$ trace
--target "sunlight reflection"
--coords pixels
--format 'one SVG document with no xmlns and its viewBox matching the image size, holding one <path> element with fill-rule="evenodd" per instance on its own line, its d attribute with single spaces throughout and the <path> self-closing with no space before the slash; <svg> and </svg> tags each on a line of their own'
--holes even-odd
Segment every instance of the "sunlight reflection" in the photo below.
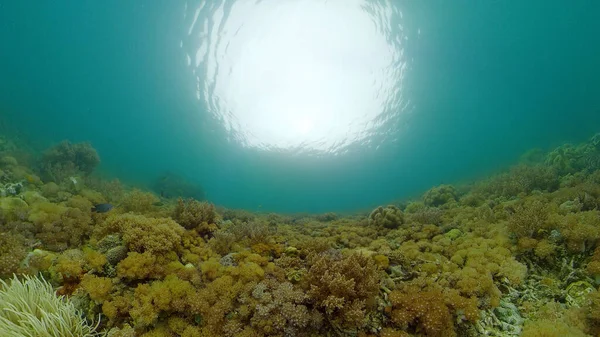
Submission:
<svg viewBox="0 0 600 337">
<path fill-rule="evenodd" d="M 197 78 L 198 98 L 205 101 L 209 111 L 220 120 L 230 136 L 244 146 L 274 149 L 300 149 L 332 152 L 374 135 L 387 120 L 400 113 L 404 105 L 401 85 L 406 69 L 402 44 L 406 39 L 401 27 L 401 12 L 387 1 L 340 0 L 334 1 L 309 0 L 301 1 L 269 0 L 259 1 L 239 0 L 235 1 L 203 1 L 193 9 L 188 3 L 186 17 L 190 26 L 182 45 L 187 54 L 189 64 Z"/>
</svg>

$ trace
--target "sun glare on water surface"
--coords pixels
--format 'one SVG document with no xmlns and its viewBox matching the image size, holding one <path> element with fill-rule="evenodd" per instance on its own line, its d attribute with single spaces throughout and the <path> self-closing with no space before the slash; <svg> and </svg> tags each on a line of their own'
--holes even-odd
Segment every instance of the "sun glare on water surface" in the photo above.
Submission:
<svg viewBox="0 0 600 337">
<path fill-rule="evenodd" d="M 186 18 L 189 22 L 189 31 L 182 43 L 197 82 L 198 99 L 203 100 L 207 108 L 221 123 L 232 139 L 247 147 L 277 150 L 302 149 L 312 151 L 333 152 L 372 136 L 391 115 L 398 114 L 405 104 L 402 94 L 402 81 L 406 68 L 403 50 L 405 38 L 401 25 L 402 13 L 388 2 L 349 0 L 323 1 L 317 0 L 295 1 L 275 0 L 253 1 L 239 0 L 235 1 L 203 1 L 196 5 L 187 4 Z"/>
</svg>

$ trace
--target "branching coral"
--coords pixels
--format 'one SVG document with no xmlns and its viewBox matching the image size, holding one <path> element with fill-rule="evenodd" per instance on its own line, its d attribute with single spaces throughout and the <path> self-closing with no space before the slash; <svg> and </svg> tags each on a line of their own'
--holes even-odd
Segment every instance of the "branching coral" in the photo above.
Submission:
<svg viewBox="0 0 600 337">
<path fill-rule="evenodd" d="M 206 202 L 200 202 L 194 199 L 184 200 L 179 198 L 173 214 L 173 218 L 186 229 L 194 229 L 202 235 L 210 234 L 217 229 L 216 222 L 217 215 L 215 211 L 214 205 Z"/>
<path fill-rule="evenodd" d="M 560 231 L 566 242 L 566 247 L 573 252 L 589 252 L 596 247 L 600 238 L 600 211 L 588 211 L 584 212 L 567 214 L 559 220 L 559 225 Z"/>
<path fill-rule="evenodd" d="M 40 165 L 44 179 L 49 181 L 53 181 L 57 183 L 61 182 L 70 176 L 87 175 L 91 174 L 96 167 L 100 163 L 100 159 L 96 150 L 88 143 L 77 143 L 73 144 L 68 141 L 64 141 L 47 150 L 42 157 Z"/>
<path fill-rule="evenodd" d="M 509 230 L 519 238 L 525 237 L 528 238 L 538 238 L 542 237 L 551 230 L 552 223 L 548 222 L 549 207 L 541 201 L 536 199 L 531 199 L 518 206 L 515 210 L 513 215 L 509 219 L 508 226 Z"/>
<path fill-rule="evenodd" d="M 344 329 L 356 329 L 366 324 L 364 320 L 368 312 L 374 309 L 375 297 L 379 289 L 379 277 L 375 265 L 370 258 L 358 253 L 347 256 L 341 256 L 334 254 L 324 254 L 314 257 L 314 261 L 303 280 L 310 302 L 321 311 L 331 324 Z"/>
<path fill-rule="evenodd" d="M 499 313 L 512 308 L 528 321 L 523 334 L 600 332 L 599 296 L 592 284 L 600 279 L 600 170 L 600 135 L 585 144 L 561 147 L 547 155 L 537 151 L 534 158 L 479 184 L 461 186 L 441 185 L 428 190 L 418 202 L 403 202 L 398 206 L 377 207 L 369 216 L 299 215 L 257 214 L 244 211 L 218 210 L 225 220 L 221 221 L 212 204 L 191 199 L 169 199 L 183 193 L 163 184 L 159 189 L 161 197 L 146 191 L 125 189 L 117 180 L 109 183 L 90 174 L 99 161 L 89 146 L 65 143 L 47 151 L 41 162 L 45 185 L 25 166 L 27 157 L 0 152 L 0 183 L 8 197 L 0 197 L 0 277 L 16 272 L 41 273 L 60 286 L 59 292 L 78 300 L 88 318 L 102 312 L 103 328 L 113 328 L 112 336 L 223 336 L 227 337 L 351 335 L 360 337 L 424 335 L 438 336 L 494 334 L 493 328 L 504 329 L 507 322 Z M 550 300 L 574 317 L 552 322 L 539 315 L 541 303 Z M 116 207 L 109 213 L 91 212 L 92 204 L 110 202 Z M 510 325 L 516 333 L 522 325 L 522 320 Z M 41 248 L 26 254 L 30 246 Z"/>
<path fill-rule="evenodd" d="M 440 289 L 422 290 L 415 287 L 409 287 L 401 291 L 395 291 L 390 294 L 390 300 L 393 306 L 390 314 L 392 322 L 403 329 L 421 330 L 428 336 L 436 337 L 434 336 L 447 337 L 456 336 L 456 332 L 454 324 L 454 316 L 463 316 L 458 319 L 465 319 L 469 321 L 474 322 L 479 319 L 479 314 L 477 306 L 477 302 L 475 298 L 466 298 L 459 295 L 455 292 L 443 293 Z"/>
<path fill-rule="evenodd" d="M 300 336 L 305 329 L 311 324 L 318 324 L 322 319 L 313 316 L 305 304 L 306 300 L 306 296 L 301 289 L 295 289 L 291 283 L 287 282 L 281 283 L 265 280 L 255 286 L 252 292 L 252 298 L 259 303 L 254 305 L 255 309 L 250 320 L 252 326 L 260 333 L 264 335 L 275 335 L 280 334 Z M 250 299 L 243 301 L 250 302 Z"/>
</svg>

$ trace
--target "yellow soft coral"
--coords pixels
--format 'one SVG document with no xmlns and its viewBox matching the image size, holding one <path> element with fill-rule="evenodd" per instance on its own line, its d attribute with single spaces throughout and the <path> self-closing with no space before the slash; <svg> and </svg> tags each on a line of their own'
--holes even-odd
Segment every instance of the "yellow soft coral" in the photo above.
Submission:
<svg viewBox="0 0 600 337">
<path fill-rule="evenodd" d="M 96 229 L 95 236 L 100 238 L 108 234 L 117 233 L 121 234 L 130 251 L 142 253 L 147 252 L 154 254 L 163 254 L 172 251 L 176 251 L 182 249 L 182 237 L 185 231 L 182 227 L 170 218 L 154 218 L 131 214 L 116 214 L 108 217 L 104 223 Z"/>
<path fill-rule="evenodd" d="M 33 204 L 28 218 L 36 227 L 36 236 L 49 250 L 60 251 L 64 250 L 71 246 L 76 246 L 82 243 L 83 239 L 89 235 L 92 230 L 91 207 L 91 203 L 81 197 L 73 197 L 63 204 L 56 204 L 44 201 Z"/>
<path fill-rule="evenodd" d="M 107 299 L 113 287 L 113 284 L 111 279 L 103 277 L 99 277 L 91 274 L 85 274 L 81 282 L 81 285 L 83 288 L 89 295 L 92 300 L 98 303 L 101 303 Z"/>
<path fill-rule="evenodd" d="M 117 268 L 117 275 L 120 277 L 130 279 L 145 279 L 155 274 L 156 257 L 148 252 L 142 253 L 130 252 L 126 258 L 118 263 Z"/>
<path fill-rule="evenodd" d="M 98 271 L 102 270 L 103 266 L 107 263 L 107 259 L 106 256 L 90 248 L 84 248 L 83 251 L 85 260 L 91 268 Z"/>
<path fill-rule="evenodd" d="M 372 310 L 375 296 L 379 288 L 379 280 L 377 268 L 370 258 L 360 254 L 354 254 L 344 257 L 340 257 L 324 255 L 315 259 L 305 278 L 305 286 L 310 300 L 314 302 L 318 308 L 322 309 L 329 320 L 334 321 L 341 326 L 348 328 L 355 328 L 360 327 L 364 324 L 363 320 L 368 311 Z"/>
<path fill-rule="evenodd" d="M 172 217 L 181 225 L 187 229 L 195 229 L 202 235 L 209 234 L 218 229 L 215 224 L 217 216 L 214 205 L 206 202 L 202 202 L 192 199 L 184 201 L 183 199 L 179 198 Z"/>
<path fill-rule="evenodd" d="M 127 194 L 126 193 L 121 202 L 121 206 L 125 212 L 129 212 L 140 213 L 156 212 L 157 210 L 156 204 L 160 201 L 157 196 L 150 192 L 145 192 L 138 189 L 134 189 Z"/>
<path fill-rule="evenodd" d="M 402 329 L 407 329 L 411 326 L 417 326 L 417 330 L 422 329 L 427 336 L 437 336 L 444 337 L 456 336 L 454 324 L 454 316 L 458 316 L 459 312 L 463 314 L 465 319 L 469 321 L 474 322 L 479 319 L 479 314 L 476 298 L 468 298 L 461 296 L 455 291 L 450 291 L 444 292 L 438 288 L 423 290 L 415 286 L 407 286 L 403 290 L 390 292 L 390 300 L 393 306 L 391 313 L 392 322 Z"/>
<path fill-rule="evenodd" d="M 188 309 L 188 298 L 195 293 L 193 286 L 188 282 L 180 279 L 174 276 L 168 276 L 164 281 L 155 281 L 150 284 L 141 284 L 136 288 L 134 298 L 130 312 L 131 316 L 139 327 L 152 325 L 158 318 L 159 313 L 163 311 L 171 311 L 185 313 Z"/>
</svg>

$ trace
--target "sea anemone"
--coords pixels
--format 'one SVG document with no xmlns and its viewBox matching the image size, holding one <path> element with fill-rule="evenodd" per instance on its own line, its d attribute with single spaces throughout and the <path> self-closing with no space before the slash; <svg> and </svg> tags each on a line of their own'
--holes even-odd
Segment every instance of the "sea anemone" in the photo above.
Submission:
<svg viewBox="0 0 600 337">
<path fill-rule="evenodd" d="M 26 276 L 22 279 L 17 279 L 16 274 L 9 284 L 0 279 L 0 336 L 7 336 L 34 337 L 38 336 L 59 337 L 83 337 L 100 336 L 95 332 L 96 327 L 89 325 L 81 316 L 73 304 L 62 296 L 56 296 L 52 286 L 44 278 Z"/>
</svg>

